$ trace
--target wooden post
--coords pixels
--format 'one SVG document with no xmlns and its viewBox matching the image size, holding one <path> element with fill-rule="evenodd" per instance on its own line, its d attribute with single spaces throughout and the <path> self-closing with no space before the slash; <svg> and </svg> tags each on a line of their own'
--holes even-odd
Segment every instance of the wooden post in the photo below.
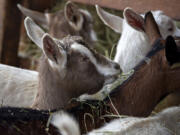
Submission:
<svg viewBox="0 0 180 135">
<path fill-rule="evenodd" d="M 164 11 L 167 15 L 177 20 L 180 20 L 180 0 L 73 0 L 71 1 L 79 2 L 81 3 L 94 5 L 97 4 L 104 7 L 117 9 L 120 10 L 124 10 L 124 8 L 129 7 L 130 7 L 135 11 L 139 13 L 143 13 L 148 11 L 151 10 L 160 10 Z"/>
<path fill-rule="evenodd" d="M 0 5 L 0 9 L 2 12 L 0 15 L 1 16 L 0 18 L 2 22 L 1 21 L 0 30 L 1 28 L 0 37 L 0 62 L 6 64 L 16 66 L 20 65 L 19 64 L 18 55 L 17 57 L 19 39 L 20 35 L 21 16 L 21 15 L 20 11 L 17 8 L 17 3 L 19 3 L 22 1 L 18 0 L 1 0 Z"/>
<path fill-rule="evenodd" d="M 4 6 L 3 8 L 4 2 L 5 1 L 0 1 L 0 63 L 1 61 L 2 48 L 2 44 L 3 32 L 3 22 L 2 19 L 3 21 L 4 10 Z"/>
</svg>

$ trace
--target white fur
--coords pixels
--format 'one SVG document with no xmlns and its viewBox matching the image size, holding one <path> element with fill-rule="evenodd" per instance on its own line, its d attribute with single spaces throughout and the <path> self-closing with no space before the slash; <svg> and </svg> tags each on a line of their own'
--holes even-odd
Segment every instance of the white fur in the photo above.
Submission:
<svg viewBox="0 0 180 135">
<path fill-rule="evenodd" d="M 117 46 L 116 54 L 114 60 L 116 62 L 120 64 L 123 71 L 123 72 L 127 72 L 131 69 L 135 67 L 140 61 L 144 59 L 144 58 L 147 53 L 151 49 L 151 45 L 149 43 L 148 38 L 146 34 L 138 31 L 134 29 L 130 26 L 127 24 L 125 20 L 123 20 L 123 29 L 122 34 Z"/>
<path fill-rule="evenodd" d="M 92 29 L 90 32 L 90 36 L 92 41 L 97 41 L 97 37 L 95 31 Z"/>
<path fill-rule="evenodd" d="M 122 32 L 122 27 L 123 19 L 115 15 L 109 13 L 103 10 L 97 5 L 96 6 L 96 10 L 99 17 L 100 17 L 104 24 L 105 24 L 115 31 L 115 32 L 120 33 Z M 103 13 L 103 17 L 102 15 Z"/>
<path fill-rule="evenodd" d="M 103 127 L 99 129 L 93 131 L 88 134 L 89 135 L 96 135 L 96 134 L 100 135 L 104 135 L 104 132 L 111 132 L 112 130 L 112 135 L 151 135 L 175 135 L 173 134 L 179 135 L 180 133 L 180 107 L 174 107 L 166 109 L 155 116 L 146 118 L 130 117 L 122 119 L 117 119 L 107 124 Z M 114 132 L 115 130 L 115 134 Z"/>
<path fill-rule="evenodd" d="M 83 23 L 84 19 L 83 21 L 83 16 L 81 15 L 79 15 L 80 19 L 77 24 L 73 23 L 74 22 L 68 21 L 68 22 L 76 31 L 80 31 L 82 27 Z"/>
<path fill-rule="evenodd" d="M 90 12 L 86 10 L 82 9 L 79 9 L 79 11 L 83 13 L 89 17 L 90 19 L 94 19 L 93 18 Z"/>
<path fill-rule="evenodd" d="M 97 37 L 95 32 L 93 28 L 90 30 L 90 37 L 92 41 L 97 41 Z M 80 9 L 78 10 L 84 14 L 89 17 L 89 19 L 93 21 L 93 18 L 91 14 L 89 14 L 91 13 L 86 10 Z"/>
<path fill-rule="evenodd" d="M 13 67 L 1 64 L 0 65 L 0 105 L 5 106 L 25 107 L 30 107 L 32 104 L 34 100 L 38 87 L 38 72 L 34 71 L 27 70 Z"/>
<path fill-rule="evenodd" d="M 52 114 L 52 118 L 51 123 L 53 125 L 57 128 L 58 128 L 60 133 L 63 135 L 80 135 L 80 130 L 78 124 L 75 119 L 66 113 L 65 113 L 61 111 L 59 112 L 55 112 L 57 113 Z"/>
<path fill-rule="evenodd" d="M 24 21 L 24 24 L 27 31 L 27 34 L 32 41 L 36 44 L 42 49 L 43 47 L 42 48 L 42 43 L 40 39 L 41 39 L 41 37 L 46 33 L 39 27 L 38 27 L 30 17 L 26 17 Z M 32 31 L 33 28 L 35 31 Z"/>
<path fill-rule="evenodd" d="M 100 128 L 87 133 L 87 135 L 179 135 L 180 133 L 180 107 L 173 107 L 166 109 L 158 114 L 157 115 L 145 118 L 132 117 L 122 118 L 116 119 L 108 123 L 104 126 Z M 66 120 L 64 123 L 62 116 L 60 117 L 56 117 L 56 121 L 58 121 L 55 126 L 61 131 L 62 131 L 65 129 L 62 129 L 62 125 L 65 125 L 69 132 L 70 133 L 72 129 L 78 129 L 78 126 L 71 117 L 67 115 L 65 115 L 65 118 L 69 120 L 68 124 Z M 79 135 L 79 132 L 75 131 L 73 134 L 63 134 L 63 132 L 61 132 L 62 134 L 63 135 Z M 67 118 L 68 116 L 69 118 L 69 119 Z M 60 124 L 57 123 L 60 122 Z M 76 128 L 75 125 L 75 123 L 76 124 Z M 78 132 L 77 133 L 77 134 L 74 133 Z"/>
<path fill-rule="evenodd" d="M 146 34 L 142 32 L 137 31 L 127 24 L 126 20 L 123 20 L 123 28 L 122 32 L 121 37 L 118 43 L 116 53 L 114 60 L 116 62 L 120 64 L 123 71 L 126 72 L 127 72 L 136 66 L 139 62 L 143 60 L 148 52 L 152 49 L 152 47 Z M 169 35 L 171 35 L 175 36 L 175 34 L 176 32 L 176 35 L 176 36 L 180 36 L 180 32 L 178 33 L 177 34 L 178 29 L 173 22 L 169 17 L 163 14 L 160 14 L 160 11 L 153 11 L 152 13 L 158 25 L 162 36 L 165 38 Z M 167 25 L 168 21 L 171 21 L 176 29 L 176 30 L 172 32 L 173 33 L 167 31 L 168 26 Z"/>
<path fill-rule="evenodd" d="M 97 37 L 95 32 L 94 29 L 91 29 L 90 33 L 90 37 L 92 41 L 97 41 Z M 93 18 L 91 14 L 89 14 L 91 13 L 86 10 L 80 9 L 78 10 L 83 13 L 87 16 L 89 17 L 89 19 L 93 21 Z"/>
<path fill-rule="evenodd" d="M 118 43 L 115 57 L 114 61 L 120 64 L 121 67 L 124 73 L 135 67 L 146 55 L 151 49 L 151 46 L 147 36 L 145 33 L 137 31 L 127 24 L 126 20 L 114 15 L 113 16 L 109 13 L 108 13 L 99 7 L 97 5 L 96 7 L 98 14 L 102 20 L 105 24 L 113 29 L 116 29 L 115 31 L 121 33 L 121 36 Z M 180 37 L 180 31 L 175 25 L 172 19 L 167 16 L 161 11 L 157 10 L 158 11 L 153 11 L 152 13 L 158 25 L 163 38 L 165 38 L 169 35 L 177 36 Z M 117 29 L 117 26 L 112 23 L 113 22 L 119 24 L 121 24 L 120 29 Z M 173 29 L 174 28 L 172 32 L 167 31 L 172 24 Z M 111 19 L 112 22 L 111 23 L 109 23 L 107 22 Z"/>
<path fill-rule="evenodd" d="M 169 17 L 162 12 L 163 11 L 158 10 L 156 11 L 154 11 L 152 12 L 156 22 L 158 24 L 160 31 L 161 34 L 164 39 L 168 36 L 170 35 L 178 37 L 180 37 L 180 29 L 176 28 L 178 27 L 176 26 L 174 21 Z M 169 32 L 171 31 L 168 31 L 169 28 L 173 28 L 173 31 Z"/>
<path fill-rule="evenodd" d="M 99 72 L 101 74 L 105 76 L 114 75 L 118 74 L 120 71 L 115 69 L 113 66 L 114 63 L 112 61 L 112 64 L 107 66 L 106 65 L 102 65 L 98 63 L 97 63 L 96 59 L 93 55 L 89 50 L 89 49 L 84 46 L 80 45 L 82 44 L 75 43 L 73 44 L 72 44 L 71 48 L 77 51 L 78 51 L 84 55 L 86 55 L 89 59 L 95 66 L 96 68 Z"/>
</svg>

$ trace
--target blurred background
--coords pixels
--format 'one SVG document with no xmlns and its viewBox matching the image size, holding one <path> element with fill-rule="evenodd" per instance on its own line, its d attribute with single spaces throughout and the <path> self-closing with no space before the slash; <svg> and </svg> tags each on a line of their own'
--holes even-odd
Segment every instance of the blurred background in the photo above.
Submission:
<svg viewBox="0 0 180 135">
<path fill-rule="evenodd" d="M 20 4 L 27 8 L 41 12 L 48 12 L 52 13 L 59 10 L 63 10 L 64 6 L 67 1 L 65 0 L 0 0 L 0 63 L 6 64 L 23 68 L 32 69 L 36 70 L 38 60 L 41 55 L 40 49 L 35 45 L 27 38 L 26 33 L 23 22 L 25 17 L 24 17 L 17 7 L 17 4 Z M 97 4 L 104 8 L 107 11 L 122 17 L 122 12 L 125 7 L 129 7 L 133 8 L 135 12 L 142 13 L 151 10 L 155 10 L 160 9 L 164 11 L 168 15 L 177 21 L 180 19 L 180 0 L 170 0 L 172 1 L 166 0 L 73 0 L 79 8 L 86 9 L 92 14 L 94 22 L 94 29 L 97 35 L 98 39 L 95 49 L 99 52 L 103 54 L 112 59 L 114 57 L 115 49 L 118 40 L 120 35 L 116 33 L 108 27 L 106 27 L 97 15 L 94 5 Z M 180 26 L 180 24 L 177 22 L 177 25 Z"/>
</svg>

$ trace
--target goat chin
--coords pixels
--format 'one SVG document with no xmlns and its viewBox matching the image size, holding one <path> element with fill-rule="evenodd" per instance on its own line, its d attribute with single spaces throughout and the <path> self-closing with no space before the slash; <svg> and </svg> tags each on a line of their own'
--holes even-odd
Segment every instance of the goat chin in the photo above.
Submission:
<svg viewBox="0 0 180 135">
<path fill-rule="evenodd" d="M 130 117 L 118 119 L 112 121 L 101 128 L 92 131 L 86 134 L 89 135 L 102 135 L 106 134 L 119 135 L 123 134 L 132 135 L 140 134 L 143 135 L 150 135 L 148 134 L 155 135 L 170 135 L 175 134 L 179 135 L 180 133 L 180 107 L 173 107 L 166 109 L 154 116 L 153 116 L 146 118 Z M 75 121 L 73 117 L 68 114 L 64 112 L 58 112 L 52 115 L 51 124 L 58 128 L 59 132 L 63 135 L 80 135 L 80 131 L 78 123 Z"/>
</svg>

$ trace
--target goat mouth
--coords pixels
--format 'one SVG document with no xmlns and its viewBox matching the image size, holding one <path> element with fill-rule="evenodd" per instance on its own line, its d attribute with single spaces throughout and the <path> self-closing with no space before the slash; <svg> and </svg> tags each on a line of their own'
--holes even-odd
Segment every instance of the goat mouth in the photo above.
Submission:
<svg viewBox="0 0 180 135">
<path fill-rule="evenodd" d="M 106 76 L 106 81 L 105 79 L 104 85 L 106 85 L 112 83 L 116 80 L 118 79 L 118 75 L 108 75 L 110 76 Z"/>
</svg>

